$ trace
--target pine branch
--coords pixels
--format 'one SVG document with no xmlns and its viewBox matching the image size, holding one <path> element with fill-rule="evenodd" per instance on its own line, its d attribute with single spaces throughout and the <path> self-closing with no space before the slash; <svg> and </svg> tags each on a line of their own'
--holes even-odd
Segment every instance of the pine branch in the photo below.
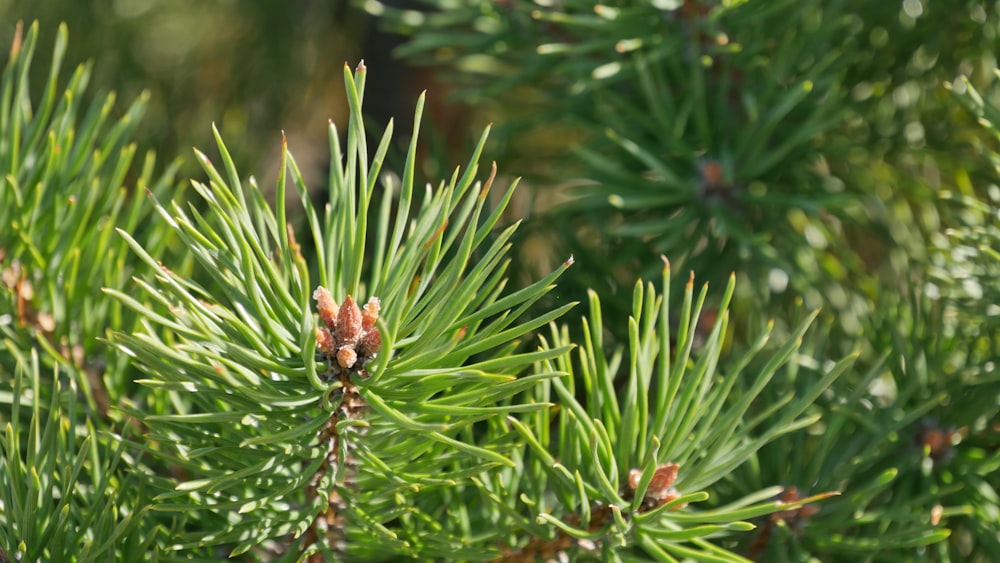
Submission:
<svg viewBox="0 0 1000 563">
<path fill-rule="evenodd" d="M 308 561 L 422 559 L 519 561 L 575 558 L 737 561 L 926 556 L 942 560 L 996 560 L 997 441 L 997 196 L 999 117 L 993 93 L 964 78 L 947 85 L 978 124 L 972 153 L 983 161 L 974 174 L 956 169 L 953 189 L 935 191 L 937 202 L 916 202 L 929 220 L 891 249 L 892 284 L 866 273 L 838 295 L 838 312 L 877 311 L 854 320 L 791 308 L 796 323 L 760 321 L 759 291 L 694 291 L 693 276 L 672 291 L 669 263 L 655 285 L 639 281 L 619 299 L 588 290 L 589 312 L 578 324 L 556 324 L 575 304 L 552 292 L 573 259 L 524 287 L 509 287 L 518 225 L 503 221 L 517 181 L 495 198 L 499 171 L 479 169 L 488 129 L 472 149 L 469 163 L 438 184 L 416 189 L 417 133 L 410 141 L 400 177 L 387 170 L 393 127 L 371 144 L 361 118 L 368 69 L 343 70 L 351 118 L 343 135 L 331 122 L 328 197 L 318 209 L 284 140 L 273 205 L 252 177 L 245 179 L 216 130 L 217 158 L 195 152 L 205 174 L 185 201 L 152 156 L 137 164 L 133 138 L 146 97 L 117 113 L 113 95 L 87 105 L 88 65 L 60 84 L 67 32 L 61 27 L 44 86 L 34 95 L 29 79 L 39 31 L 17 32 L 0 89 L 0 275 L 0 384 L 0 422 L 0 559 L 87 561 L 181 558 Z M 845 40 L 838 3 L 816 17 L 814 4 L 758 3 L 535 7 L 488 3 L 425 16 L 439 34 L 422 35 L 410 48 L 436 48 L 444 39 L 485 46 L 493 63 L 512 55 L 528 61 L 508 80 L 486 72 L 498 90 L 540 78 L 577 84 L 559 108 L 611 132 L 582 153 L 601 185 L 573 208 L 637 244 L 607 259 L 600 244 L 587 248 L 585 268 L 627 263 L 652 272 L 639 246 L 663 243 L 691 262 L 732 243 L 771 263 L 815 257 L 816 241 L 832 235 L 803 213 L 848 202 L 840 192 L 800 194 L 816 137 L 844 107 L 829 103 L 848 64 L 833 48 L 803 63 L 799 56 Z M 799 271 L 790 285 L 818 292 L 847 262 Z M 816 33 L 764 33 L 793 14 Z M 791 239 L 756 239 L 778 217 L 793 227 Z M 757 71 L 768 78 L 735 101 L 728 94 Z M 648 43 L 639 30 L 665 26 L 684 31 Z M 668 225 L 644 213 L 679 206 Z M 288 188 L 298 192 L 302 213 L 285 209 Z M 716 124 L 735 105 L 735 133 Z M 882 225 L 891 235 L 907 222 L 894 216 Z M 753 203 L 745 225 L 732 203 Z M 412 129 L 420 131 L 424 100 L 419 98 Z M 500 38 L 530 38 L 491 52 Z M 476 35 L 461 30 L 468 17 L 478 18 Z M 559 40 L 535 45 L 539 29 Z M 630 317 L 607 314 L 625 303 Z M 602 65 L 604 50 L 622 59 Z M 862 350 L 834 360 L 837 349 Z"/>
<path fill-rule="evenodd" d="M 556 374 L 516 379 L 532 363 L 565 353 L 566 347 L 535 353 L 517 352 L 517 343 L 573 306 L 569 303 L 533 320 L 521 318 L 571 263 L 522 290 L 505 295 L 500 292 L 511 228 L 495 232 L 503 207 L 487 211 L 485 197 L 495 180 L 495 168 L 485 184 L 474 182 L 483 136 L 465 173 L 429 192 L 418 211 L 410 215 L 416 143 L 411 144 L 398 203 L 373 210 L 372 201 L 395 196 L 390 188 L 376 189 L 391 126 L 370 160 L 360 116 L 366 69 L 360 65 L 354 74 L 345 69 L 345 82 L 352 106 L 346 154 L 341 154 L 338 131 L 331 125 L 333 167 L 329 202 L 322 218 L 312 207 L 292 156 L 283 145 L 282 159 L 287 165 L 278 182 L 276 202 L 284 202 L 288 176 L 301 195 L 319 265 L 320 288 L 313 290 L 308 263 L 283 221 L 285 209 L 271 210 L 252 181 L 245 187 L 217 134 L 222 171 L 198 153 L 210 182 L 193 184 L 206 209 L 157 204 L 156 210 L 194 256 L 199 268 L 189 271 L 167 269 L 126 231 L 120 234 L 145 263 L 160 270 L 155 279 L 138 281 L 139 293 L 107 292 L 148 320 L 146 331 L 117 335 L 114 342 L 151 376 L 141 383 L 172 398 L 175 413 L 153 415 L 130 411 L 151 428 L 165 463 L 179 465 L 189 477 L 158 496 L 157 510 L 214 513 L 223 523 L 216 535 L 182 534 L 177 547 L 184 549 L 235 543 L 234 555 L 257 549 L 320 560 L 331 557 L 371 557 L 381 554 L 440 557 L 471 547 L 459 519 L 440 520 L 440 488 L 495 465 L 509 465 L 510 442 L 479 444 L 476 424 L 501 415 L 546 407 L 509 402 L 527 387 Z M 375 249 L 368 239 L 368 220 L 376 212 Z M 322 324 L 317 324 L 308 297 L 315 295 Z M 368 301 L 363 312 L 354 302 L 355 295 Z M 430 537 L 425 526 L 433 521 L 437 531 Z M 419 127 L 422 99 L 416 111 L 415 130 Z"/>
<path fill-rule="evenodd" d="M 67 46 L 67 29 L 59 27 L 50 66 L 36 100 L 29 80 L 40 33 L 36 22 L 24 33 L 19 23 L 0 85 L 0 225 L 0 378 L 5 390 L 0 395 L 6 431 L 3 441 L 0 546 L 12 560 L 88 561 L 144 558 L 156 539 L 158 521 L 144 513 L 149 500 L 138 484 L 138 475 L 147 470 L 138 452 L 117 441 L 115 435 L 133 436 L 136 424 L 116 408 L 123 403 L 142 403 L 146 397 L 132 383 L 135 373 L 126 358 L 100 341 L 112 328 L 131 330 L 139 321 L 122 306 L 99 298 L 101 287 L 125 288 L 131 275 L 144 270 L 113 231 L 117 226 L 135 232 L 138 240 L 162 257 L 170 256 L 170 233 L 142 225 L 153 207 L 143 198 L 136 198 L 131 184 L 162 195 L 174 192 L 171 168 L 160 174 L 153 153 L 135 164 L 137 149 L 131 140 L 146 103 L 145 95 L 119 113 L 112 94 L 88 104 L 86 94 L 91 65 L 80 65 L 63 86 L 59 77 Z"/>
<path fill-rule="evenodd" d="M 499 433 L 515 430 L 524 439 L 524 475 L 508 471 L 481 477 L 477 485 L 494 506 L 494 518 L 529 534 L 502 548 L 500 560 L 514 561 L 592 556 L 610 559 L 640 552 L 657 559 L 685 558 L 743 560 L 708 540 L 755 528 L 743 519 L 778 513 L 786 514 L 837 493 L 825 493 L 805 498 L 795 494 L 780 496 L 781 488 L 759 491 L 732 505 L 708 510 L 697 508 L 711 496 L 701 490 L 724 478 L 773 439 L 816 421 L 815 416 L 802 416 L 809 404 L 848 368 L 853 358 L 846 359 L 813 384 L 800 400 L 779 405 L 755 423 L 748 423 L 748 410 L 778 368 L 790 361 L 812 319 L 808 318 L 790 340 L 773 354 L 751 389 L 739 389 L 735 382 L 746 377 L 742 367 L 764 347 L 753 348 L 736 368 L 723 374 L 717 370 L 734 282 L 729 280 L 716 321 L 702 349 L 692 354 L 694 332 L 708 288 L 694 298 L 693 278 L 686 283 L 676 350 L 671 345 L 669 292 L 670 266 L 663 269 L 661 291 L 640 282 L 635 285 L 628 351 L 608 350 L 600 340 L 604 330 L 598 297 L 591 294 L 591 316 L 583 322 L 586 338 L 574 363 L 566 355 L 540 364 L 539 370 L 565 372 L 567 376 L 543 383 L 528 395 L 537 403 L 549 402 L 554 391 L 559 409 L 508 417 L 509 428 L 496 428 Z M 568 343 L 568 331 L 553 327 L 550 345 L 558 347 Z M 757 425 L 767 429 L 756 436 Z"/>
</svg>

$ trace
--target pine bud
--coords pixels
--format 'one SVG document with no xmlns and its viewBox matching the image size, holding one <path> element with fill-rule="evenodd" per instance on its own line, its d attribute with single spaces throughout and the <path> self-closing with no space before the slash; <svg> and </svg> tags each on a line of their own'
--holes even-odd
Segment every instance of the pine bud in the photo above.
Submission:
<svg viewBox="0 0 1000 563">
<path fill-rule="evenodd" d="M 680 497 L 681 493 L 672 486 L 678 475 L 679 465 L 675 463 L 667 463 L 657 467 L 644 495 L 642 505 L 642 511 L 651 510 L 670 502 Z M 639 485 L 642 474 L 641 469 L 630 469 L 627 478 L 627 485 L 630 493 L 634 494 Z M 682 504 L 671 509 L 676 510 L 683 508 L 687 504 Z"/>
<path fill-rule="evenodd" d="M 357 352 L 351 347 L 344 347 L 337 351 L 336 355 L 338 363 L 342 368 L 349 369 L 353 367 L 357 361 Z"/>
<path fill-rule="evenodd" d="M 339 312 L 337 320 L 335 335 L 338 343 L 342 346 L 352 346 L 357 343 L 362 331 L 362 315 L 360 309 L 349 294 L 345 300 Z"/>
<path fill-rule="evenodd" d="M 370 359 L 374 357 L 379 351 L 382 344 L 381 335 L 377 328 L 372 327 L 372 329 L 365 331 L 361 337 L 357 346 L 358 355 Z"/>
<path fill-rule="evenodd" d="M 317 326 L 315 330 L 316 342 L 317 349 L 328 356 L 332 356 L 335 355 L 337 347 L 336 342 L 331 332 L 325 327 L 321 326 Z"/>
<path fill-rule="evenodd" d="M 317 302 L 317 307 L 320 318 L 323 322 L 330 330 L 334 330 L 337 325 L 338 311 L 338 307 L 329 290 L 319 285 L 314 292 L 313 297 Z"/>
<path fill-rule="evenodd" d="M 370 331 L 374 329 L 380 310 L 380 300 L 376 297 L 371 297 L 362 310 L 362 326 L 365 331 Z"/>
<path fill-rule="evenodd" d="M 647 492 L 647 496 L 651 496 L 655 498 L 661 498 L 675 481 L 678 474 L 679 465 L 675 463 L 668 463 L 658 466 L 655 471 Z"/>
<path fill-rule="evenodd" d="M 634 468 L 629 471 L 628 476 L 628 485 L 630 493 L 634 493 L 638 487 L 641 478 L 642 470 Z"/>
</svg>

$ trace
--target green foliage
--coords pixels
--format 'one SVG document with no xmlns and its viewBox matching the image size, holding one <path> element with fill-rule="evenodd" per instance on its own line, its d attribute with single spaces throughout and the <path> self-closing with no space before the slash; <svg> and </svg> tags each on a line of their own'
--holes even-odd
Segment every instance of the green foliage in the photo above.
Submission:
<svg viewBox="0 0 1000 563">
<path fill-rule="evenodd" d="M 942 560 L 996 560 L 996 485 L 988 478 L 995 464 L 997 298 L 994 272 L 996 252 L 996 89 L 981 95 L 976 88 L 993 81 L 998 19 L 979 2 L 875 4 L 865 2 L 705 1 L 589 3 L 483 2 L 432 2 L 421 12 L 363 3 L 385 26 L 413 35 L 398 53 L 416 63 L 440 67 L 463 100 L 487 107 L 511 154 L 538 172 L 536 225 L 529 225 L 595 268 L 564 281 L 564 288 L 602 288 L 602 299 L 611 310 L 629 310 L 628 275 L 650 276 L 656 253 L 715 282 L 734 269 L 749 282 L 733 297 L 731 351 L 752 350 L 766 318 L 777 334 L 792 335 L 803 304 L 827 310 L 797 357 L 778 372 L 761 394 L 762 404 L 779 404 L 784 397 L 808 394 L 815 374 L 827 371 L 841 354 L 857 354 L 858 360 L 812 407 L 819 419 L 800 432 L 780 436 L 715 484 L 718 497 L 734 500 L 771 485 L 784 485 L 787 499 L 835 489 L 844 493 L 815 509 L 791 510 L 755 521 L 759 529 L 726 546 L 757 560 L 936 558 Z M 632 341 L 632 334 L 622 325 L 608 328 L 610 341 Z M 721 370 L 742 366 L 736 356 L 719 360 Z M 528 153 L 548 134 L 550 152 Z M 990 130 L 987 134 L 960 109 L 963 104 Z M 734 394 L 753 388 L 753 382 L 737 381 Z M 960 104 L 942 88 L 952 79 Z M 547 209 L 554 192 L 563 203 Z"/>
<path fill-rule="evenodd" d="M 149 501 L 139 484 L 138 474 L 125 475 L 122 466 L 133 460 L 124 447 L 109 446 L 99 435 L 95 422 L 84 416 L 85 407 L 77 402 L 79 390 L 73 381 L 60 376 L 62 368 L 56 367 L 51 383 L 43 385 L 42 369 L 37 353 L 32 350 L 30 357 L 20 358 L 13 374 L 11 392 L 4 392 L 4 402 L 10 406 L 10 419 L 6 424 L 0 467 L 3 477 L 0 493 L 4 516 L 0 539 L 3 559 L 22 561 L 51 560 L 66 561 L 135 560 L 144 558 L 155 535 L 139 527 L 142 509 Z M 40 393 L 48 388 L 48 398 Z"/>
<path fill-rule="evenodd" d="M 131 380 L 136 376 L 127 359 L 98 341 L 113 327 L 119 330 L 135 327 L 136 318 L 114 302 L 95 298 L 103 287 L 125 287 L 130 276 L 143 269 L 113 229 L 127 228 L 163 257 L 168 255 L 169 238 L 142 228 L 152 206 L 123 185 L 127 180 L 156 194 L 172 190 L 170 173 L 156 174 L 153 154 L 148 155 L 138 169 L 131 164 L 137 151 L 130 139 L 145 101 L 140 99 L 118 118 L 114 117 L 114 95 L 88 105 L 84 97 L 91 67 L 80 65 L 61 94 L 57 80 L 67 41 L 66 28 L 60 28 L 41 100 L 31 99 L 29 81 L 32 57 L 38 42 L 37 24 L 15 42 L 0 87 L 0 164 L 5 172 L 0 189 L 0 270 L 4 289 L 0 295 L 0 370 L 4 383 L 0 418 L 4 423 L 2 547 L 10 558 L 21 560 L 94 560 L 142 558 L 156 534 L 137 525 L 148 500 L 136 486 L 138 473 L 127 474 L 125 465 L 134 462 L 136 453 L 109 442 L 102 433 L 124 422 L 110 407 L 127 398 L 142 401 Z"/>
<path fill-rule="evenodd" d="M 520 3 L 473 2 L 424 15 L 390 12 L 387 18 L 401 26 L 417 21 L 432 31 L 418 33 L 400 52 L 424 62 L 457 50 L 458 81 L 470 102 L 491 98 L 510 99 L 502 108 L 527 103 L 537 111 L 528 118 L 580 130 L 577 168 L 589 181 L 574 193 L 578 200 L 557 210 L 561 228 L 589 239 L 573 243 L 596 256 L 614 256 L 604 267 L 611 271 L 625 267 L 652 274 L 649 257 L 666 252 L 674 263 L 720 281 L 736 266 L 759 286 L 776 269 L 796 284 L 822 274 L 801 261 L 814 262 L 815 247 L 836 237 L 837 223 L 831 220 L 853 199 L 821 164 L 818 141 L 842 123 L 848 110 L 842 82 L 852 60 L 844 55 L 844 43 L 864 26 L 842 2 L 780 0 L 775 2 L 739 2 L 699 5 L 693 2 L 629 3 L 615 6 L 572 1 L 549 7 Z M 593 227 L 600 229 L 602 244 L 592 244 Z M 814 220 L 821 209 L 830 219 Z M 521 107 L 505 113 L 522 116 Z"/>
<path fill-rule="evenodd" d="M 485 185 L 473 184 L 482 139 L 464 175 L 457 171 L 410 216 L 416 143 L 412 141 L 397 200 L 391 200 L 393 183 L 383 184 L 373 250 L 367 247 L 366 227 L 392 125 L 369 162 L 360 109 L 366 72 L 344 74 L 353 112 L 343 159 L 336 129 L 330 128 L 332 162 L 330 199 L 322 220 L 313 209 L 290 153 L 282 157 L 302 198 L 319 266 L 319 280 L 340 302 L 350 295 L 377 295 L 383 304 L 378 323 L 383 348 L 370 364 L 345 379 L 324 364 L 332 359 L 316 352 L 309 269 L 283 224 L 286 175 L 279 176 L 274 213 L 253 184 L 244 189 L 220 139 L 225 178 L 202 156 L 210 185 L 194 183 L 208 208 L 205 213 L 176 204 L 156 208 L 199 263 L 190 275 L 163 266 L 154 280 L 137 280 L 142 293 L 108 292 L 148 320 L 145 331 L 115 336 L 116 343 L 151 377 L 140 382 L 170 398 L 168 412 L 152 415 L 129 411 L 147 425 L 158 448 L 152 457 L 188 476 L 181 481 L 155 476 L 151 484 L 167 490 L 157 496 L 155 510 L 187 513 L 198 529 L 174 538 L 176 550 L 235 543 L 234 555 L 259 547 L 257 552 L 374 558 L 390 556 L 479 558 L 497 550 L 500 540 L 521 548 L 523 534 L 547 538 L 567 524 L 541 516 L 524 531 L 500 527 L 472 505 L 455 512 L 453 494 L 494 478 L 493 473 L 523 474 L 526 455 L 515 437 L 538 445 L 534 432 L 548 427 L 547 400 L 516 401 L 514 396 L 549 394 L 547 381 L 573 373 L 564 360 L 573 343 L 563 337 L 535 351 L 523 351 L 517 342 L 570 309 L 571 302 L 539 316 L 521 318 L 572 262 L 526 288 L 504 294 L 504 256 L 515 226 L 496 229 L 513 185 L 493 210 L 484 211 L 495 170 Z M 603 435 L 604 454 L 620 427 L 647 436 L 636 453 L 623 440 L 610 475 L 623 475 L 628 467 L 651 468 L 669 458 L 655 455 L 667 427 L 679 426 L 664 452 L 696 468 L 691 487 L 707 487 L 769 440 L 810 422 L 795 419 L 845 365 L 818 382 L 812 393 L 794 402 L 759 438 L 746 435 L 766 420 L 762 416 L 737 433 L 743 413 L 777 367 L 792 355 L 795 339 L 776 355 L 754 390 L 739 400 L 741 408 L 716 419 L 741 371 L 734 369 L 721 384 L 713 381 L 725 323 L 719 325 L 693 369 L 695 381 L 684 381 L 692 339 L 687 325 L 678 331 L 687 348 L 671 374 L 669 391 L 659 370 L 660 398 L 654 405 L 613 404 L 615 369 L 604 365 L 589 416 L 608 415 L 574 428 L 563 422 L 570 450 Z M 584 474 L 575 483 L 585 495 L 568 508 L 624 502 L 605 473 Z M 668 332 L 645 346 L 648 361 L 632 368 L 631 399 L 653 382 L 657 349 L 667 355 Z M 678 540 L 748 527 L 720 512 L 712 515 L 713 528 L 677 535 Z M 651 294 L 634 318 L 645 318 L 644 339 L 655 339 L 657 301 Z M 568 384 L 554 383 L 562 413 L 585 414 L 574 402 L 571 377 Z M 501 415 L 530 417 L 531 425 L 508 418 L 519 432 L 497 431 Z M 138 255 L 153 268 L 158 261 L 123 232 Z M 704 439 L 702 447 L 684 441 L 688 428 Z M 629 530 L 619 528 L 607 536 L 623 543 Z M 779 509 L 772 501 L 753 509 L 760 514 Z M 604 357 L 599 342 L 585 348 L 592 356 Z M 213 292 L 195 280 L 200 273 L 212 280 Z M 508 486 L 502 501 L 506 504 L 520 492 Z M 290 534 L 295 542 L 274 548 L 274 543 Z M 206 522 L 214 522 L 212 535 L 203 533 Z M 599 459 L 595 445 L 585 458 Z M 534 374 L 517 376 L 533 365 Z"/>
<path fill-rule="evenodd" d="M 584 342 L 574 360 L 563 355 L 544 369 L 557 369 L 569 375 L 535 388 L 534 402 L 554 401 L 559 407 L 557 413 L 537 412 L 508 422 L 525 439 L 524 473 L 503 473 L 481 485 L 502 513 L 515 507 L 498 497 L 500 491 L 509 495 L 519 489 L 534 523 L 507 515 L 507 519 L 524 522 L 533 535 L 556 545 L 563 538 L 575 538 L 575 551 L 600 553 L 603 560 L 642 552 L 657 560 L 680 558 L 741 560 L 708 540 L 754 529 L 747 519 L 798 507 L 836 493 L 830 492 L 808 498 L 778 499 L 781 487 L 764 488 L 722 505 L 699 511 L 698 506 L 712 496 L 705 490 L 751 458 L 761 447 L 780 436 L 817 422 L 814 415 L 803 416 L 815 398 L 852 364 L 849 357 L 818 378 L 798 397 L 788 395 L 754 414 L 761 394 L 777 370 L 792 360 L 814 315 L 806 319 L 784 345 L 773 351 L 750 389 L 734 391 L 748 374 L 744 367 L 765 348 L 767 333 L 729 370 L 720 373 L 718 366 L 728 317 L 727 306 L 735 285 L 732 277 L 723 297 L 720 316 L 699 351 L 693 352 L 696 326 L 708 292 L 706 286 L 695 300 L 692 279 L 686 285 L 675 349 L 671 344 L 670 305 L 662 296 L 669 294 L 670 270 L 667 266 L 662 273 L 662 294 L 640 282 L 635 285 L 628 351 L 605 345 L 599 298 L 592 292 L 590 317 L 584 320 Z M 570 343 L 567 329 L 553 326 L 552 344 Z M 545 552 L 543 545 L 528 545 L 521 553 L 538 556 Z"/>
<path fill-rule="evenodd" d="M 879 286 L 890 286 L 907 275 L 894 250 L 912 254 L 927 248 L 914 224 L 935 231 L 934 174 L 981 166 L 953 142 L 971 132 L 941 93 L 941 84 L 959 72 L 979 76 L 990 68 L 998 21 L 974 1 L 950 9 L 922 1 L 879 5 L 855 1 L 745 1 L 682 0 L 666 2 L 430 2 L 420 11 L 394 9 L 376 2 L 363 3 L 386 27 L 413 35 L 398 52 L 413 62 L 440 67 L 463 101 L 485 107 L 505 141 L 505 162 L 515 158 L 538 173 L 536 221 L 527 225 L 596 267 L 563 282 L 568 289 L 607 288 L 609 306 L 627 312 L 629 277 L 622 273 L 655 276 L 655 256 L 666 253 L 677 267 L 694 269 L 705 279 L 720 283 L 733 269 L 747 275 L 737 302 L 753 298 L 755 310 L 803 297 L 809 307 L 823 306 L 839 315 L 838 329 L 857 339 L 866 318 L 879 313 L 873 295 Z M 570 199 L 570 204 L 548 206 L 553 198 Z"/>
<path fill-rule="evenodd" d="M 879 314 L 866 320 L 867 345 L 884 354 L 836 395 L 818 401 L 826 410 L 821 428 L 786 443 L 775 443 L 762 450 L 760 462 L 736 472 L 739 491 L 778 481 L 821 490 L 838 487 L 845 494 L 826 503 L 806 521 L 764 523 L 775 535 L 756 552 L 761 559 L 825 557 L 879 559 L 917 553 L 940 560 L 987 561 L 997 558 L 1000 546 L 991 530 L 996 517 L 997 483 L 990 477 L 997 466 L 995 422 L 998 416 L 996 366 L 997 340 L 996 245 L 998 241 L 996 188 L 989 186 L 984 197 L 977 195 L 964 174 L 957 173 L 956 189 L 965 193 L 942 192 L 934 210 L 944 224 L 939 230 L 907 244 L 918 243 L 899 269 L 908 274 L 897 282 L 901 292 L 878 295 Z M 992 131 L 996 130 L 987 117 L 991 111 L 967 81 L 960 82 L 960 101 L 981 117 L 982 124 Z M 991 148 L 981 155 L 988 162 L 996 158 Z"/>
<path fill-rule="evenodd" d="M 60 28 L 53 59 L 42 99 L 34 104 L 29 95 L 29 73 L 38 35 L 36 24 L 13 50 L 14 55 L 4 71 L 0 120 L 4 150 L 0 155 L 0 165 L 5 173 L 0 198 L 0 221 L 6 226 L 0 244 L 5 290 L 2 296 L 4 310 L 12 313 L 0 323 L 8 348 L 0 361 L 13 370 L 9 354 L 34 347 L 43 349 L 45 362 L 58 363 L 78 371 L 89 367 L 101 372 L 108 365 L 101 391 L 82 381 L 89 408 L 106 412 L 109 401 L 117 401 L 131 381 L 123 362 L 98 341 L 112 322 L 123 328 L 132 322 L 115 303 L 89 299 L 103 287 L 124 287 L 137 266 L 124 241 L 114 235 L 115 226 L 131 231 L 161 256 L 166 254 L 170 239 L 143 231 L 142 223 L 152 209 L 148 202 L 123 186 L 126 181 L 154 193 L 166 194 L 173 189 L 170 173 L 156 174 L 154 154 L 148 154 L 137 170 L 132 163 L 138 149 L 130 141 L 145 101 L 139 98 L 120 118 L 114 118 L 114 94 L 88 105 L 83 95 L 90 77 L 90 65 L 78 66 L 62 95 L 59 91 L 58 76 L 67 41 L 66 28 Z"/>
<path fill-rule="evenodd" d="M 237 542 L 236 555 L 272 537 L 307 534 L 330 504 L 329 496 L 347 485 L 365 493 L 349 503 L 351 554 L 448 554 L 458 539 L 436 545 L 420 531 L 436 511 L 403 500 L 425 487 L 433 490 L 498 464 L 509 465 L 503 442 L 480 448 L 472 440 L 474 423 L 501 414 L 544 406 L 504 405 L 508 398 L 554 373 L 516 379 L 517 374 L 532 363 L 564 353 L 565 349 L 530 353 L 517 351 L 517 340 L 573 307 L 571 302 L 535 319 L 520 320 L 521 312 L 546 293 L 569 264 L 527 288 L 502 296 L 505 253 L 514 225 L 495 232 L 502 207 L 483 212 L 491 182 L 474 184 L 480 147 L 476 150 L 465 174 L 456 173 L 429 196 L 413 216 L 415 140 L 411 146 L 397 201 L 393 202 L 394 179 L 377 190 L 381 164 L 391 136 L 391 124 L 370 162 L 360 112 L 366 71 L 360 67 L 355 76 L 344 70 L 353 110 L 344 159 L 335 126 L 331 125 L 331 161 L 344 163 L 331 172 L 330 200 L 322 220 L 316 214 L 291 154 L 282 150 L 287 172 L 278 178 L 276 213 L 253 184 L 244 188 L 220 138 L 225 178 L 199 153 L 211 184 L 194 183 L 208 210 L 178 205 L 156 208 L 199 262 L 193 277 L 201 273 L 211 280 L 211 287 L 195 282 L 190 275 L 163 267 L 155 280 L 138 280 L 141 293 L 108 292 L 149 320 L 150 330 L 116 336 L 116 341 L 151 377 L 144 384 L 172 397 L 175 412 L 147 417 L 136 411 L 166 448 L 164 458 L 193 477 L 184 483 L 163 483 L 177 490 L 160 495 L 157 510 L 230 513 L 221 531 L 207 539 L 201 529 L 179 538 L 178 548 Z M 356 423 L 338 422 L 340 430 L 364 436 L 349 447 L 360 465 L 349 474 L 326 472 L 327 449 L 316 438 L 343 405 L 344 382 L 330 381 L 325 365 L 317 360 L 309 267 L 285 223 L 285 188 L 289 174 L 302 199 L 319 263 L 319 283 L 341 301 L 348 295 L 377 295 L 383 304 L 379 322 L 383 348 L 357 387 L 371 412 Z M 155 267 L 157 259 L 122 232 L 142 260 Z M 365 238 L 370 214 L 377 224 L 374 245 Z M 302 550 L 333 549 L 303 541 Z M 406 514 L 398 530 L 386 525 Z M 382 201 L 377 213 L 369 208 L 374 200 Z"/>
<path fill-rule="evenodd" d="M 350 120 L 328 128 L 330 168 L 324 189 L 311 188 L 283 138 L 274 190 L 258 187 L 213 128 L 217 158 L 194 152 L 204 176 L 183 193 L 150 156 L 134 167 L 136 127 L 146 98 L 117 114 L 113 97 L 87 105 L 88 65 L 58 85 L 67 32 L 61 27 L 43 89 L 30 88 L 38 25 L 16 41 L 0 86 L 0 275 L 0 400 L 5 428 L 0 463 L 0 555 L 15 560 L 497 560 L 577 559 L 678 561 L 909 559 L 988 561 L 1000 558 L 997 521 L 998 326 L 1000 119 L 995 89 L 962 78 L 948 85 L 958 96 L 921 102 L 911 115 L 945 115 L 964 141 L 953 159 L 888 134 L 860 160 L 846 146 L 861 122 L 886 125 L 881 100 L 848 100 L 847 85 L 883 72 L 891 85 L 903 79 L 867 54 L 856 38 L 871 22 L 851 13 L 853 2 L 780 2 L 534 6 L 484 1 L 419 16 L 425 29 L 406 50 L 477 49 L 459 62 L 474 96 L 534 101 L 542 122 L 570 128 L 584 141 L 566 172 L 590 177 L 566 204 L 545 212 L 546 252 L 565 252 L 562 264 L 519 287 L 519 218 L 510 219 L 517 184 L 479 166 L 489 130 L 473 144 L 467 166 L 420 190 L 418 141 L 425 101 L 419 98 L 402 163 L 392 162 L 394 122 L 375 140 L 364 125 L 362 102 L 372 88 L 365 65 L 343 73 Z M 720 293 L 672 282 L 671 263 L 654 259 L 659 250 L 711 281 L 729 278 Z M 899 190 L 870 196 L 848 164 L 864 161 Z M 918 156 L 952 178 L 954 189 L 935 189 L 908 168 Z M 884 264 L 870 270 L 864 243 L 888 240 Z M 775 298 L 778 272 L 805 301 Z M 577 294 L 588 299 L 589 312 L 567 322 Z M 913 85 L 935 81 L 926 68 L 910 77 Z M 849 249 L 830 245 L 840 236 L 861 238 Z M 907 34 L 893 49 L 920 51 Z M 808 309 L 826 302 L 836 315 Z"/>
</svg>

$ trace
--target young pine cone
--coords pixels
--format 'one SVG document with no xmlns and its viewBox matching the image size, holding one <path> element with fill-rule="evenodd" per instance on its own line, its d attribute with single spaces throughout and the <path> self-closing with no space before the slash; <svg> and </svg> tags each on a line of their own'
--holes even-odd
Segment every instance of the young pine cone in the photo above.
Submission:
<svg viewBox="0 0 1000 563">
<path fill-rule="evenodd" d="M 346 297 L 342 305 L 338 306 L 329 291 L 320 285 L 313 294 L 322 324 L 316 328 L 317 348 L 330 360 L 334 360 L 342 369 L 355 369 L 363 366 L 377 355 L 381 347 L 381 336 L 376 325 L 380 308 L 380 300 L 372 296 L 362 310 L 350 295 Z"/>
</svg>

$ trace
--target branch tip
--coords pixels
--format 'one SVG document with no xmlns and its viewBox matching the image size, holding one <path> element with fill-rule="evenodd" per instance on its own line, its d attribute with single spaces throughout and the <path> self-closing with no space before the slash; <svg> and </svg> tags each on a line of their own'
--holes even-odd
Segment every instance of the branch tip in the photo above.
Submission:
<svg viewBox="0 0 1000 563">
<path fill-rule="evenodd" d="M 23 20 L 19 20 L 16 25 L 13 39 L 11 43 L 10 54 L 10 59 L 12 60 L 16 58 L 21 50 L 23 35 Z"/>
<path fill-rule="evenodd" d="M 479 197 L 483 199 L 487 196 L 491 188 L 496 177 L 497 171 L 497 165 L 495 160 L 492 163 L 490 176 L 488 178 Z"/>
</svg>

